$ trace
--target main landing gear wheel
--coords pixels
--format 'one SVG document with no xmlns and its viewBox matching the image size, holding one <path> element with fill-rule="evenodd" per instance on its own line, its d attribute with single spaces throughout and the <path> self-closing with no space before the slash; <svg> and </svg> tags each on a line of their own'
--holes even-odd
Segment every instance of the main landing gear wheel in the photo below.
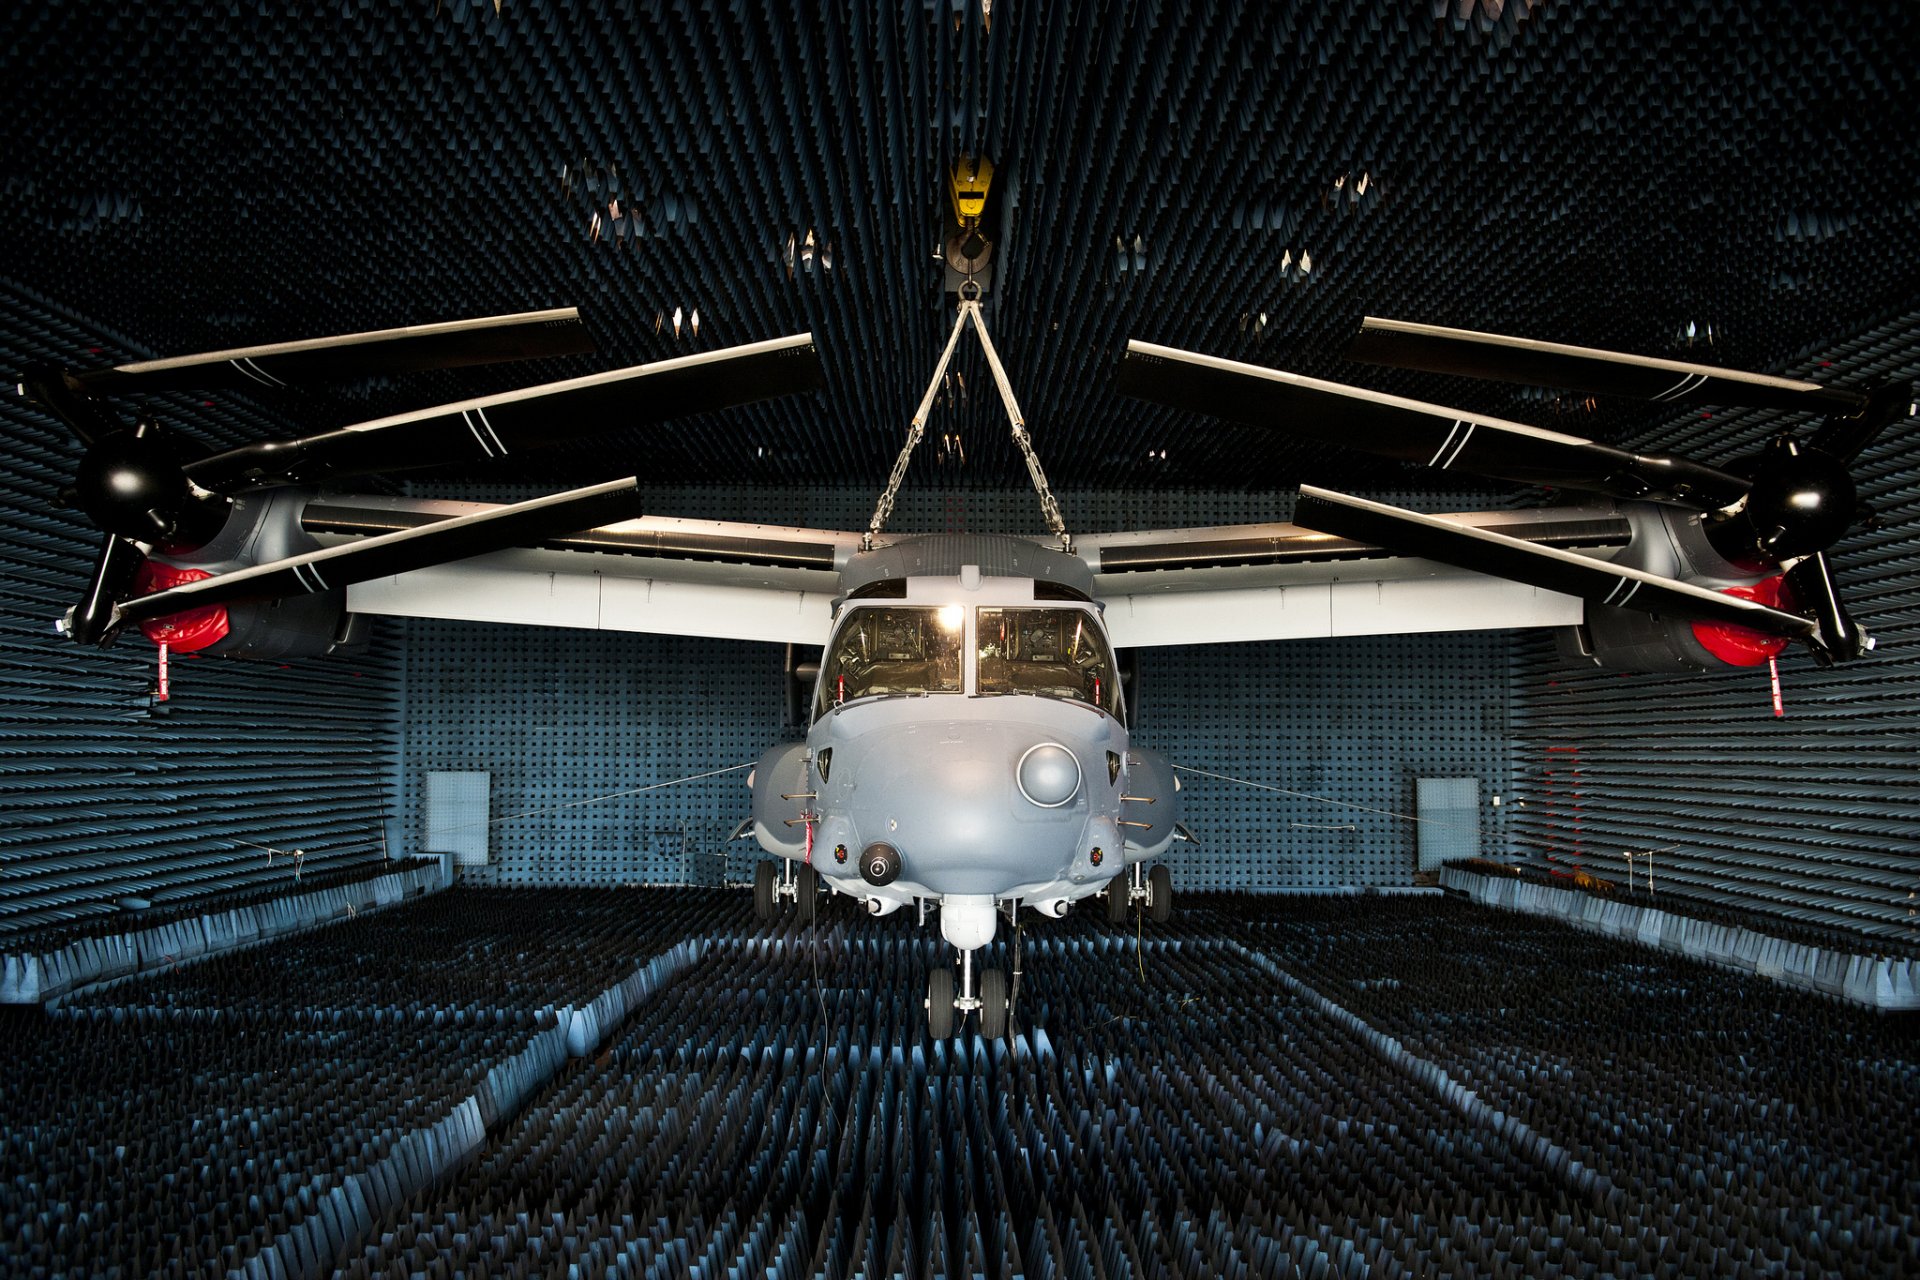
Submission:
<svg viewBox="0 0 1920 1280">
<path fill-rule="evenodd" d="M 812 866 L 803 865 L 795 868 L 794 883 L 797 918 L 800 923 L 809 924 L 814 921 L 817 909 L 818 874 Z"/>
<path fill-rule="evenodd" d="M 982 1035 L 989 1039 L 998 1039 L 1006 1034 L 1008 1019 L 1008 989 L 1006 973 L 998 969 L 991 969 L 981 974 L 979 986 L 980 1010 L 980 1028 Z"/>
<path fill-rule="evenodd" d="M 1121 924 L 1127 920 L 1131 883 L 1130 877 L 1124 873 L 1112 879 L 1105 893 L 1108 923 Z"/>
<path fill-rule="evenodd" d="M 1170 919 L 1173 907 L 1173 895 L 1170 873 L 1165 865 L 1154 865 L 1148 872 L 1148 910 L 1150 919 L 1157 923 L 1163 923 Z"/>
<path fill-rule="evenodd" d="M 944 966 L 935 969 L 929 974 L 926 1005 L 928 1029 L 933 1040 L 944 1040 L 952 1035 L 955 1015 L 954 992 L 954 975 L 952 969 Z"/>
<path fill-rule="evenodd" d="M 754 910 L 756 918 L 762 921 L 770 919 L 773 913 L 777 888 L 777 870 L 771 862 L 761 861 L 755 865 L 754 884 Z"/>
</svg>

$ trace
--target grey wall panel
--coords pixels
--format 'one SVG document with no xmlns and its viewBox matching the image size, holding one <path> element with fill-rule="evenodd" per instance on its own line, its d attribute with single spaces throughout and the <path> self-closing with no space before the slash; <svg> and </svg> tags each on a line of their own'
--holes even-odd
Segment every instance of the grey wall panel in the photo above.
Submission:
<svg viewBox="0 0 1920 1280">
<path fill-rule="evenodd" d="M 1508 632 L 1480 632 L 1425 636 L 1386 636 L 1147 650 L 1142 667 L 1144 740 L 1195 771 L 1182 774 L 1186 810 L 1201 844 L 1176 847 L 1169 857 L 1179 883 L 1196 887 L 1262 889 L 1351 884 L 1409 884 L 1417 868 L 1416 779 L 1436 775 L 1475 778 L 1487 797 L 1507 789 L 1506 680 Z M 1206 776 L 1198 769 L 1239 778 L 1253 787 Z"/>
<path fill-rule="evenodd" d="M 1423 778 L 1416 779 L 1416 814 L 1419 820 L 1416 830 L 1419 868 L 1423 871 L 1438 871 L 1446 861 L 1481 856 L 1484 852 L 1481 835 L 1481 779 L 1475 777 Z"/>
<path fill-rule="evenodd" d="M 657 784 L 750 762 L 781 737 L 783 651 L 778 645 L 414 620 L 408 623 L 406 761 L 410 837 L 424 830 L 424 776 L 427 771 L 474 770 L 490 772 L 493 814 L 487 865 L 458 867 L 462 882 L 492 884 L 718 883 L 722 876 L 723 838 L 749 811 L 745 769 L 687 784 L 642 791 Z M 755 846 L 750 840 L 733 846 L 733 878 L 741 877 Z"/>
<path fill-rule="evenodd" d="M 253 846 L 302 851 L 301 873 L 381 859 L 398 719 L 399 667 L 392 628 L 384 628 L 370 653 L 353 660 L 305 660 L 283 668 L 217 659 L 175 659 L 172 700 L 160 711 L 151 702 L 155 650 L 136 634 L 109 651 L 83 649 L 53 632 L 53 624 L 77 599 L 91 567 L 96 536 L 79 515 L 58 510 L 53 497 L 71 476 L 78 449 L 59 426 L 8 394 L 0 397 L 0 933 L 115 910 L 114 900 L 129 895 L 167 903 L 293 882 L 293 860 Z M 0 369 L 43 357 L 94 363 L 134 355 L 97 332 L 13 292 L 0 290 Z M 244 400 L 202 405 L 193 397 L 162 397 L 156 409 L 213 442 L 271 433 L 271 420 Z"/>
<path fill-rule="evenodd" d="M 1545 641 L 1530 639 L 1516 648 L 1514 718 L 1525 808 L 1514 816 L 1515 850 L 1542 862 L 1625 880 L 1626 852 L 1653 854 L 1655 890 L 1878 934 L 1920 938 L 1920 933 L 1920 583 L 1920 426 L 1910 419 L 1889 431 L 1855 466 L 1859 490 L 1884 527 L 1852 532 L 1831 553 L 1843 593 L 1880 646 L 1863 660 L 1823 672 L 1797 650 L 1780 659 L 1785 715 L 1773 716 L 1766 668 L 1691 676 L 1644 676 L 1561 668 Z M 1852 385 L 1920 377 L 1920 313 L 1911 313 L 1805 361 L 1789 372 Z M 1752 411 L 1688 414 L 1650 443 L 1713 458 L 1736 457 L 1795 424 L 1783 414 Z"/>
</svg>

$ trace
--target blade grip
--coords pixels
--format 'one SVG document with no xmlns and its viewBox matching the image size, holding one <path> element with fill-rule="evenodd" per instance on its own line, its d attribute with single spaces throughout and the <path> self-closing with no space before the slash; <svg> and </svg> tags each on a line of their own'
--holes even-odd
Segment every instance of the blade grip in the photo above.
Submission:
<svg viewBox="0 0 1920 1280">
<path fill-rule="evenodd" d="M 1915 386 L 1909 383 L 1894 383 L 1877 388 L 1868 398 L 1867 406 L 1854 416 L 1832 416 L 1816 430 L 1808 442 L 1809 448 L 1824 452 L 1844 463 L 1851 463 L 1893 423 L 1911 415 L 1914 408 Z"/>
<path fill-rule="evenodd" d="M 1785 574 L 1789 591 L 1797 608 L 1811 613 L 1818 625 L 1818 635 L 1808 640 L 1822 666 L 1858 658 L 1869 650 L 1867 633 L 1854 621 L 1840 596 L 1828 561 L 1822 552 L 1800 560 Z"/>
<path fill-rule="evenodd" d="M 70 637 L 79 643 L 106 647 L 114 634 L 114 603 L 130 584 L 145 558 L 137 546 L 116 534 L 106 533 L 87 586 L 73 612 L 69 628 Z"/>
<path fill-rule="evenodd" d="M 88 398 L 84 389 L 76 378 L 48 366 L 36 365 L 25 370 L 21 377 L 20 390 L 64 425 L 81 444 L 90 446 L 121 428 L 121 424 L 112 419 Z"/>
</svg>

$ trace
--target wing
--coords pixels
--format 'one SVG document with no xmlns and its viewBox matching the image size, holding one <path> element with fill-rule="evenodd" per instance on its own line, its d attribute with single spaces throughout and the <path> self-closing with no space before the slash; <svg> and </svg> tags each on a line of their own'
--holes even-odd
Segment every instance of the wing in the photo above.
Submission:
<svg viewBox="0 0 1920 1280">
<path fill-rule="evenodd" d="M 1095 585 L 1114 644 L 1123 647 L 1578 624 L 1585 605 L 1575 596 L 1490 576 L 1290 523 L 1086 535 L 1077 539 L 1078 550 L 1095 570 Z M 1456 514 L 1447 518 L 1536 545 L 1604 560 L 1630 542 L 1631 525 L 1609 505 Z"/>
<path fill-rule="evenodd" d="M 361 613 L 820 645 L 830 629 L 832 601 L 838 592 L 837 566 L 860 544 L 858 533 L 648 516 L 468 559 L 360 582 L 348 590 L 348 609 Z M 302 525 L 325 545 L 340 545 L 493 509 L 486 503 L 355 496 L 314 499 L 303 510 Z"/>
<path fill-rule="evenodd" d="M 466 560 L 365 581 L 349 588 L 348 608 L 364 613 L 818 645 L 829 631 L 840 568 L 861 543 L 855 532 L 646 516 Z M 1584 603 L 1572 595 L 1512 582 L 1288 523 L 1091 534 L 1078 538 L 1115 644 L 1121 647 L 1576 624 Z M 355 495 L 314 499 L 303 510 L 302 525 L 325 545 L 341 545 L 492 509 L 489 504 Z M 1610 505 L 1507 512 L 1466 512 L 1448 518 L 1531 543 L 1606 559 L 1630 540 L 1630 525 Z"/>
</svg>

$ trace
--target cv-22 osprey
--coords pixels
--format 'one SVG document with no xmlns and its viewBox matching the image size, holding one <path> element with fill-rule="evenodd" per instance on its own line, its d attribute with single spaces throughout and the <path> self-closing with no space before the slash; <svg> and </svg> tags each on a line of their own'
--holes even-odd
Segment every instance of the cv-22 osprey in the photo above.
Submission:
<svg viewBox="0 0 1920 1280">
<path fill-rule="evenodd" d="M 943 1035 L 954 1009 L 981 1009 L 984 1031 L 997 1033 L 1007 1010 L 1005 976 L 995 969 L 973 982 L 973 953 L 993 939 L 1002 909 L 1018 903 L 1058 918 L 1077 900 L 1103 891 L 1116 918 L 1135 900 L 1162 921 L 1171 910 L 1171 879 L 1163 862 L 1140 874 L 1180 836 L 1180 784 L 1164 754 L 1130 744 L 1122 679 L 1085 559 L 1013 537 L 941 534 L 853 552 L 841 568 L 839 605 L 815 680 L 807 739 L 768 751 L 751 776 L 754 833 L 762 846 L 800 870 L 776 881 L 772 864 L 759 866 L 755 904 L 764 916 L 782 893 L 811 910 L 816 871 L 833 890 L 860 898 L 875 915 L 937 903 L 940 931 L 962 956 L 959 995 L 950 969 L 934 969 L 927 999 L 933 1031 Z"/>
<path fill-rule="evenodd" d="M 1431 516 L 1305 486 L 1290 523 L 1069 536 L 975 299 L 966 300 L 867 530 L 833 531 L 643 516 L 636 478 L 504 506 L 336 493 L 341 479 L 434 464 L 505 459 L 537 446 L 821 387 L 821 360 L 805 334 L 447 404 L 312 435 L 213 452 L 146 416 L 129 425 L 106 405 L 108 395 L 216 386 L 256 387 L 583 351 L 591 345 L 572 309 L 224 351 L 86 372 L 30 369 L 20 389 L 67 425 L 86 450 L 68 499 L 106 534 L 87 589 L 60 625 L 79 642 L 106 645 L 129 626 L 168 649 L 268 659 L 351 650 L 378 613 L 784 642 L 799 740 L 769 749 L 751 773 L 752 833 L 775 859 L 756 866 L 755 908 L 813 914 L 822 885 L 882 915 L 905 907 L 936 916 L 961 965 L 932 972 L 926 1006 L 934 1035 L 975 1009 L 989 1034 L 1007 1022 L 1006 976 L 974 967 L 1005 913 L 1057 914 L 1098 893 L 1117 918 L 1132 906 L 1165 919 L 1172 888 L 1162 857 L 1184 833 L 1173 764 L 1131 740 L 1121 651 L 1157 645 L 1508 627 L 1560 627 L 1570 658 L 1642 670 L 1761 664 L 1797 638 L 1824 664 L 1859 657 L 1872 643 L 1842 606 L 1823 552 L 1860 516 L 1846 468 L 1889 423 L 1912 411 L 1908 386 L 1858 391 L 1664 360 L 1390 321 L 1367 320 L 1351 354 L 1375 362 L 1680 403 L 1754 404 L 1822 415 L 1822 426 L 1724 470 L 1250 364 L 1133 342 L 1120 368 L 1121 390 L 1142 398 L 1424 464 L 1594 494 L 1586 505 Z M 969 321 L 977 329 L 1050 534 L 891 536 L 884 528 L 953 348 Z M 793 657 L 819 644 L 818 665 Z"/>
</svg>

